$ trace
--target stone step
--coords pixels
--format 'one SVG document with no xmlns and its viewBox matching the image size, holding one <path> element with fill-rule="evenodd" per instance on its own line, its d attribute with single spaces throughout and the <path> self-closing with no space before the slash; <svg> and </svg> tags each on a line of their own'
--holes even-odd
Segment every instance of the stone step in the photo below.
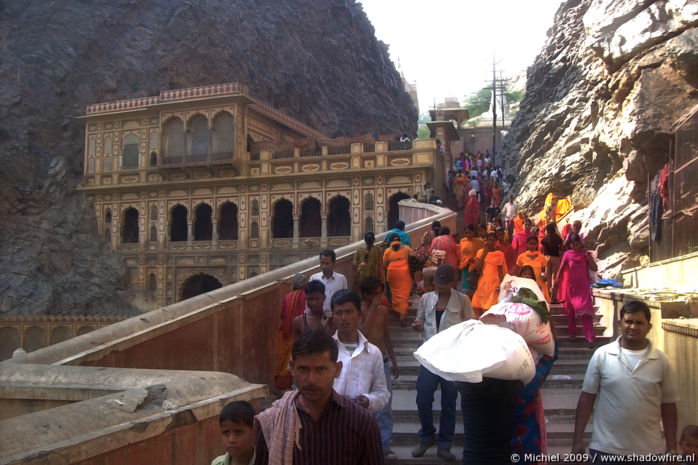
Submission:
<svg viewBox="0 0 698 465">
<path fill-rule="evenodd" d="M 581 389 L 577 388 L 552 388 L 548 386 L 546 382 L 541 390 L 545 415 L 552 422 L 566 422 L 570 416 L 574 416 L 578 399 Z M 409 390 L 405 389 L 394 390 L 392 406 L 395 421 L 408 422 L 418 422 L 418 417 L 416 407 L 416 398 L 417 392 L 414 388 Z M 435 417 L 439 415 L 441 406 L 440 389 L 434 393 L 434 398 L 433 409 Z M 460 395 L 458 395 L 457 403 L 458 411 L 457 415 L 460 415 Z"/>
<path fill-rule="evenodd" d="M 451 451 L 456 457 L 456 462 L 446 462 L 437 457 L 437 447 L 435 446 L 429 449 L 423 457 L 415 458 L 411 456 L 411 451 L 417 445 L 401 446 L 396 445 L 391 448 L 398 458 L 398 460 L 393 462 L 385 461 L 386 465 L 391 464 L 402 465 L 400 464 L 439 465 L 443 465 L 449 463 L 458 464 L 462 463 L 462 446 L 455 443 Z M 561 463 L 563 455 L 569 453 L 571 448 L 571 440 L 566 444 L 549 444 L 548 451 L 549 455 L 559 454 Z"/>
<path fill-rule="evenodd" d="M 568 374 L 550 374 L 545 382 L 546 387 L 555 387 L 566 388 L 570 387 L 575 388 L 581 388 L 584 376 L 584 374 L 574 373 Z M 416 384 L 417 374 L 401 374 L 399 378 L 393 382 L 393 389 L 416 389 Z"/>
<path fill-rule="evenodd" d="M 416 447 L 418 442 L 418 431 L 421 425 L 417 422 L 405 422 L 401 421 L 394 423 L 393 429 L 392 442 L 393 446 L 409 446 Z M 564 423 L 547 422 L 546 427 L 548 443 L 552 445 L 571 445 L 574 431 L 574 422 Z M 460 415 L 456 421 L 456 429 L 453 444 L 456 445 L 463 442 L 463 423 Z M 584 436 L 587 438 L 591 438 L 591 422 L 588 423 Z M 438 431 L 438 420 L 435 423 Z"/>
</svg>

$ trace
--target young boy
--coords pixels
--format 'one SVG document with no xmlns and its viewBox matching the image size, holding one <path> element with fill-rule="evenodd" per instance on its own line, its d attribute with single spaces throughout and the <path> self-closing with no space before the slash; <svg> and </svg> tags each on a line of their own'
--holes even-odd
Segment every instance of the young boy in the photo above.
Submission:
<svg viewBox="0 0 698 465">
<path fill-rule="evenodd" d="M 305 287 L 305 296 L 307 308 L 303 314 L 294 318 L 292 325 L 293 339 L 297 340 L 299 336 L 306 332 L 311 331 L 325 327 L 325 320 L 323 316 L 323 306 L 325 298 L 325 286 L 320 280 L 310 280 Z"/>
<path fill-rule="evenodd" d="M 369 342 L 358 329 L 360 320 L 361 303 L 359 295 L 353 291 L 344 289 L 336 292 L 333 296 L 331 301 L 334 322 L 337 328 L 334 336 L 339 350 L 338 361 L 342 363 L 342 371 L 334 381 L 334 390 L 339 394 L 354 400 L 362 407 L 375 414 L 381 411 L 387 403 L 390 397 L 384 372 L 383 357 L 379 348 Z"/>
<path fill-rule="evenodd" d="M 390 393 L 391 397 L 386 405 L 376 416 L 381 433 L 381 441 L 385 460 L 396 460 L 398 456 L 390 449 L 393 426 L 392 405 L 392 377 L 397 378 L 399 373 L 388 326 L 389 311 L 384 295 L 384 284 L 377 278 L 373 276 L 368 276 L 361 280 L 360 289 L 362 298 L 361 303 L 361 314 L 363 321 L 360 330 L 369 342 L 378 347 L 382 353 L 384 373 L 386 378 L 387 388 Z"/>
<path fill-rule="evenodd" d="M 683 456 L 684 463 L 694 464 L 698 464 L 698 425 L 688 425 L 682 430 L 679 442 L 680 452 Z"/>
<path fill-rule="evenodd" d="M 224 406 L 219 416 L 219 424 L 222 437 L 222 441 L 227 450 L 226 454 L 218 457 L 212 461 L 211 465 L 252 465 L 255 461 L 255 452 L 254 445 L 256 438 L 256 433 L 253 426 L 255 411 L 251 404 L 246 401 L 233 401 Z"/>
</svg>

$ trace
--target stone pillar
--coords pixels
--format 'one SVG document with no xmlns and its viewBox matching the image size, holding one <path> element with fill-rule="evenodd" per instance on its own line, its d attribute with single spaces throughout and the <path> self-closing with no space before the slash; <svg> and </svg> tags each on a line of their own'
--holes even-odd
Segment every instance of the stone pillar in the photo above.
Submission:
<svg viewBox="0 0 698 465">
<path fill-rule="evenodd" d="M 294 214 L 293 219 L 293 246 L 294 248 L 298 248 L 299 244 L 299 216 Z"/>
<path fill-rule="evenodd" d="M 218 239 L 218 230 L 217 219 L 216 217 L 212 217 L 212 243 L 214 246 L 217 245 Z"/>
<path fill-rule="evenodd" d="M 193 220 L 191 219 L 187 219 L 187 248 L 191 248 L 193 239 Z"/>
<path fill-rule="evenodd" d="M 326 246 L 327 242 L 327 222 L 328 216 L 326 215 L 321 215 L 321 244 L 323 247 Z"/>
</svg>

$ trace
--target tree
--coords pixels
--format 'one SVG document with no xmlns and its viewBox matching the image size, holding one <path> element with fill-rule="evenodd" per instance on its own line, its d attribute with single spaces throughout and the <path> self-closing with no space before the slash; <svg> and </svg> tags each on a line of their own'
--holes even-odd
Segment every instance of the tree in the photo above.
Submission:
<svg viewBox="0 0 698 465">
<path fill-rule="evenodd" d="M 476 92 L 472 93 L 468 96 L 465 97 L 463 108 L 468 110 L 470 118 L 476 117 L 487 111 L 489 107 L 491 99 L 491 87 L 485 87 Z"/>
</svg>

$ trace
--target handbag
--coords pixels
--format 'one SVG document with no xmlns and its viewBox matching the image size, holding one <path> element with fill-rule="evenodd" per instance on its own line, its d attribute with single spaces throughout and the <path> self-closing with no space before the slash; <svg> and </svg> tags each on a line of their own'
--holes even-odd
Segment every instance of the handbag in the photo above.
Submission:
<svg viewBox="0 0 698 465">
<path fill-rule="evenodd" d="M 444 263 L 446 256 L 446 251 L 434 249 L 431 254 L 424 267 L 437 267 L 443 263 Z"/>
<path fill-rule="evenodd" d="M 476 288 L 477 288 L 478 282 L 482 272 L 474 269 L 469 272 L 469 275 L 466 281 L 471 287 Z"/>
</svg>

